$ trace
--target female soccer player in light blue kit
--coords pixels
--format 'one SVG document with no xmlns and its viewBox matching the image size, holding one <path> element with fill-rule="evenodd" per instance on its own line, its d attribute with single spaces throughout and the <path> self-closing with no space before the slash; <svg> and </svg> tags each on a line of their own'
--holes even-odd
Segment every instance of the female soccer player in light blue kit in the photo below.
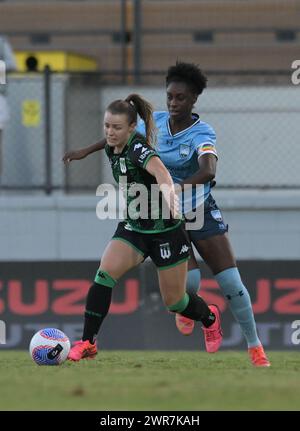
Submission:
<svg viewBox="0 0 300 431">
<path fill-rule="evenodd" d="M 188 232 L 191 240 L 200 255 L 213 272 L 214 276 L 227 300 L 233 315 L 239 324 L 247 342 L 251 362 L 255 366 L 266 367 L 271 366 L 258 337 L 249 294 L 241 279 L 233 252 L 227 235 L 228 228 L 223 219 L 222 215 L 211 194 L 211 181 L 215 178 L 217 161 L 216 136 L 212 127 L 200 119 L 198 115 L 192 112 L 198 97 L 206 87 L 207 79 L 200 69 L 193 64 L 177 62 L 175 66 L 169 67 L 166 79 L 167 101 L 168 112 L 154 112 L 155 127 L 159 130 L 156 149 L 162 161 L 169 171 L 174 181 L 183 187 L 188 184 L 193 186 L 204 185 L 193 191 L 192 197 L 184 195 L 183 202 L 187 208 L 195 210 L 197 206 L 204 205 L 204 222 L 202 227 L 196 229 L 190 228 Z M 199 289 L 200 281 L 200 272 L 196 259 L 190 259 L 187 286 L 187 291 L 192 292 Z M 100 142 L 94 145 L 65 155 L 65 159 L 74 160 L 84 158 L 89 154 L 104 147 L 104 141 Z M 184 334 L 190 334 L 193 330 L 194 322 L 177 314 L 176 319 L 177 328 Z M 144 123 L 140 120 L 137 129 L 140 133 L 145 133 Z"/>
<path fill-rule="evenodd" d="M 222 215 L 211 194 L 211 181 L 215 178 L 217 161 L 216 136 L 212 127 L 200 119 L 198 115 L 191 112 L 198 97 L 206 87 L 207 79 L 199 68 L 193 64 L 183 63 L 179 63 L 169 68 L 166 79 L 168 112 L 160 112 L 154 113 L 156 126 L 159 131 L 158 137 L 157 150 L 163 162 L 169 171 L 174 181 L 182 186 L 189 184 L 193 186 L 203 184 L 203 187 L 194 190 L 193 195 L 192 210 L 204 203 L 204 223 L 200 229 L 189 229 L 190 239 L 201 256 L 211 269 L 224 295 L 235 318 L 239 324 L 246 339 L 251 360 L 254 366 L 266 366 L 270 365 L 258 336 L 249 294 L 241 279 L 227 233 L 228 227 L 224 222 Z M 198 287 L 200 282 L 200 273 L 196 260 L 190 260 L 187 289 L 190 291 Z M 178 329 L 184 333 L 193 331 L 194 322 L 179 315 L 175 315 Z M 138 131 L 143 132 L 144 125 L 140 123 Z"/>
</svg>

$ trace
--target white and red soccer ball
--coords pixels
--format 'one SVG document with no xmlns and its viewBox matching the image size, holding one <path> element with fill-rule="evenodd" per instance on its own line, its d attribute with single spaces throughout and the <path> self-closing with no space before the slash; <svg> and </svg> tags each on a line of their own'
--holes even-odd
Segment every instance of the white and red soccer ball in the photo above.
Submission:
<svg viewBox="0 0 300 431">
<path fill-rule="evenodd" d="M 63 363 L 67 358 L 70 350 L 70 341 L 68 337 L 61 330 L 54 328 L 46 328 L 39 331 L 35 334 L 31 340 L 30 345 L 29 351 L 32 358 L 38 365 L 59 365 Z"/>
</svg>

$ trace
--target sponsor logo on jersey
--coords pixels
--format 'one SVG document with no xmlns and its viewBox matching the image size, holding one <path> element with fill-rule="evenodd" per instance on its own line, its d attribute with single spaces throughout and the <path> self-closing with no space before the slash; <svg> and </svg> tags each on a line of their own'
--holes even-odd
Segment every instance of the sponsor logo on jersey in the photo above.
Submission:
<svg viewBox="0 0 300 431">
<path fill-rule="evenodd" d="M 145 148 L 144 149 L 145 151 L 140 155 L 139 160 L 141 163 L 152 151 L 152 150 Z"/>
<path fill-rule="evenodd" d="M 167 259 L 170 258 L 171 254 L 170 244 L 168 243 L 163 243 L 165 244 L 160 244 L 160 252 L 161 256 L 163 259 Z"/>
</svg>

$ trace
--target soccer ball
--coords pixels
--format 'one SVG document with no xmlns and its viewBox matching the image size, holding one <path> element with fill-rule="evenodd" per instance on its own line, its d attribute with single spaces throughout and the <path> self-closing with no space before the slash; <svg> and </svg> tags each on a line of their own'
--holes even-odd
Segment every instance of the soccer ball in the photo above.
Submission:
<svg viewBox="0 0 300 431">
<path fill-rule="evenodd" d="M 40 365 L 60 365 L 66 360 L 70 350 L 70 341 L 68 337 L 60 330 L 55 328 L 46 328 L 39 331 L 35 334 L 31 340 L 29 350 L 33 361 Z"/>
</svg>

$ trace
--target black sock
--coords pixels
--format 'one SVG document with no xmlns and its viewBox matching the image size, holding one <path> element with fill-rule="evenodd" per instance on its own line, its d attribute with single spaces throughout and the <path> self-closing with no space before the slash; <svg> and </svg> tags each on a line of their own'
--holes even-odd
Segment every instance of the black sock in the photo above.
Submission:
<svg viewBox="0 0 300 431">
<path fill-rule="evenodd" d="M 189 302 L 186 308 L 180 314 L 185 317 L 189 318 L 196 321 L 201 321 L 205 327 L 211 326 L 215 321 L 215 315 L 209 308 L 205 301 L 195 293 L 188 293 L 189 297 Z"/>
<path fill-rule="evenodd" d="M 82 341 L 88 340 L 93 344 L 99 331 L 101 325 L 109 310 L 111 302 L 112 292 L 112 288 L 107 286 L 102 285 L 94 282 L 89 291 L 87 296 L 84 327 Z"/>
</svg>

